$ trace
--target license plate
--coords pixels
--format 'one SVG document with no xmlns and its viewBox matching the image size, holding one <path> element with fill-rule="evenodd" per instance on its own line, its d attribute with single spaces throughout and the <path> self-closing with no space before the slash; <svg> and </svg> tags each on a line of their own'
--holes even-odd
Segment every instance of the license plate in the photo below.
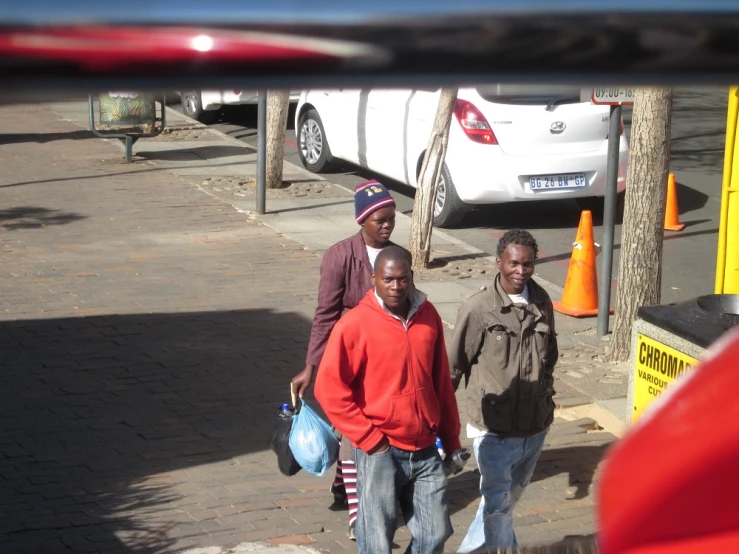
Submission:
<svg viewBox="0 0 739 554">
<path fill-rule="evenodd" d="M 530 176 L 530 188 L 534 191 L 571 188 L 578 188 L 587 186 L 587 182 L 585 174 L 576 174 L 548 175 Z"/>
</svg>

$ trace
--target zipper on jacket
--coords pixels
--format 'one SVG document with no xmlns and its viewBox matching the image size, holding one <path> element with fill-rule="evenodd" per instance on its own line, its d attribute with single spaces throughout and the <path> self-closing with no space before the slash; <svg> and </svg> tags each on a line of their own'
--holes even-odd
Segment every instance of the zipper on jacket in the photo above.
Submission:
<svg viewBox="0 0 739 554">
<path fill-rule="evenodd" d="M 419 429 L 423 428 L 422 418 L 421 418 L 419 405 L 417 391 L 417 386 L 415 372 L 415 365 L 413 361 L 411 353 L 412 351 L 410 341 L 408 335 L 408 329 L 404 326 L 406 340 L 407 346 L 411 381 L 416 401 L 416 416 Z M 414 446 L 417 448 L 418 444 L 416 440 Z M 410 319 L 408 322 L 408 327 L 410 326 Z"/>
<path fill-rule="evenodd" d="M 525 316 L 520 322 L 521 329 L 520 334 L 519 361 L 518 376 L 519 374 L 519 388 L 516 400 L 516 430 L 520 431 L 521 427 L 520 425 L 521 389 L 521 385 L 523 382 L 522 368 L 523 358 L 523 344 L 525 327 L 524 324 Z"/>
<path fill-rule="evenodd" d="M 415 365 L 413 362 L 411 354 L 411 344 L 408 336 L 408 332 L 412 322 L 412 318 L 417 316 L 420 310 L 421 306 L 419 308 L 412 316 L 407 319 L 405 323 L 400 319 L 386 312 L 386 316 L 390 317 L 400 324 L 404 332 L 406 340 L 408 355 L 409 370 L 412 386 L 416 400 L 416 409 L 415 409 L 419 430 L 424 428 L 420 412 L 417 391 L 417 385 L 415 373 Z M 413 446 L 418 447 L 418 441 L 415 441 Z M 432 433 L 431 429 L 427 429 L 430 435 Z"/>
<path fill-rule="evenodd" d="M 414 365 L 411 353 L 412 351 L 408 333 L 413 318 L 417 315 L 419 310 L 417 310 L 412 317 L 407 319 L 405 323 L 397 317 L 394 317 L 390 314 L 385 314 L 390 317 L 400 324 L 404 332 L 407 347 L 409 371 L 412 386 L 416 400 L 416 408 L 415 410 L 419 429 L 423 429 L 422 420 L 418 405 L 417 386 L 415 372 L 415 365 Z M 418 445 L 417 441 L 415 441 L 413 446 L 417 447 Z"/>
</svg>

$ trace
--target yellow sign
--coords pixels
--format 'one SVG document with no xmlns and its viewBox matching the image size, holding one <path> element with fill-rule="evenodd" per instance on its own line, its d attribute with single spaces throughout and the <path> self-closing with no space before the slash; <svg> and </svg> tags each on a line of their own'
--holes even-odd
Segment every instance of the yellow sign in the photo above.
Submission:
<svg viewBox="0 0 739 554">
<path fill-rule="evenodd" d="M 735 85 L 729 91 L 722 189 L 718 242 L 715 287 L 715 294 L 726 294 L 739 293 L 739 256 L 737 256 L 737 248 L 739 244 L 739 192 L 739 139 L 739 129 L 737 125 L 739 117 L 739 90 Z"/>
<path fill-rule="evenodd" d="M 634 403 L 633 420 L 637 419 L 651 402 L 674 380 L 697 364 L 697 360 L 639 333 L 637 337 L 634 388 Z"/>
</svg>

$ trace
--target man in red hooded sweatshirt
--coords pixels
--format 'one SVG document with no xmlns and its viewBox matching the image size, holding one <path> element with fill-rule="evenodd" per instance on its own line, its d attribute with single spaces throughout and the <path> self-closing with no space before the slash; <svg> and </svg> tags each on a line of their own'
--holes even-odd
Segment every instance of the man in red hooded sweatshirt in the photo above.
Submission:
<svg viewBox="0 0 739 554">
<path fill-rule="evenodd" d="M 354 444 L 358 479 L 359 517 L 357 527 L 358 554 L 390 554 L 397 523 L 396 507 L 399 503 L 414 543 L 413 551 L 422 554 L 440 553 L 452 530 L 448 512 L 447 483 L 435 441 L 439 435 L 449 457 L 460 448 L 460 420 L 450 375 L 441 318 L 424 294 L 414 288 L 410 252 L 398 246 L 388 246 L 377 255 L 372 276 L 373 287 L 358 305 L 335 324 L 323 356 L 315 386 L 315 394 L 331 423 Z"/>
</svg>

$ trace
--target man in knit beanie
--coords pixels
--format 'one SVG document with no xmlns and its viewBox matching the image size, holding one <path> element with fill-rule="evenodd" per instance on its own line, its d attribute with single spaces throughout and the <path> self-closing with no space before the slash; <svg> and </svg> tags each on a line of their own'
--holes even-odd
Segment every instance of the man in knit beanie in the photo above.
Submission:
<svg viewBox="0 0 739 554">
<path fill-rule="evenodd" d="M 355 204 L 355 216 L 357 221 L 360 225 L 374 212 L 388 206 L 395 206 L 395 202 L 393 198 L 385 187 L 375 180 L 371 180 L 359 185 L 355 189 L 355 194 L 354 198 Z"/>
</svg>

